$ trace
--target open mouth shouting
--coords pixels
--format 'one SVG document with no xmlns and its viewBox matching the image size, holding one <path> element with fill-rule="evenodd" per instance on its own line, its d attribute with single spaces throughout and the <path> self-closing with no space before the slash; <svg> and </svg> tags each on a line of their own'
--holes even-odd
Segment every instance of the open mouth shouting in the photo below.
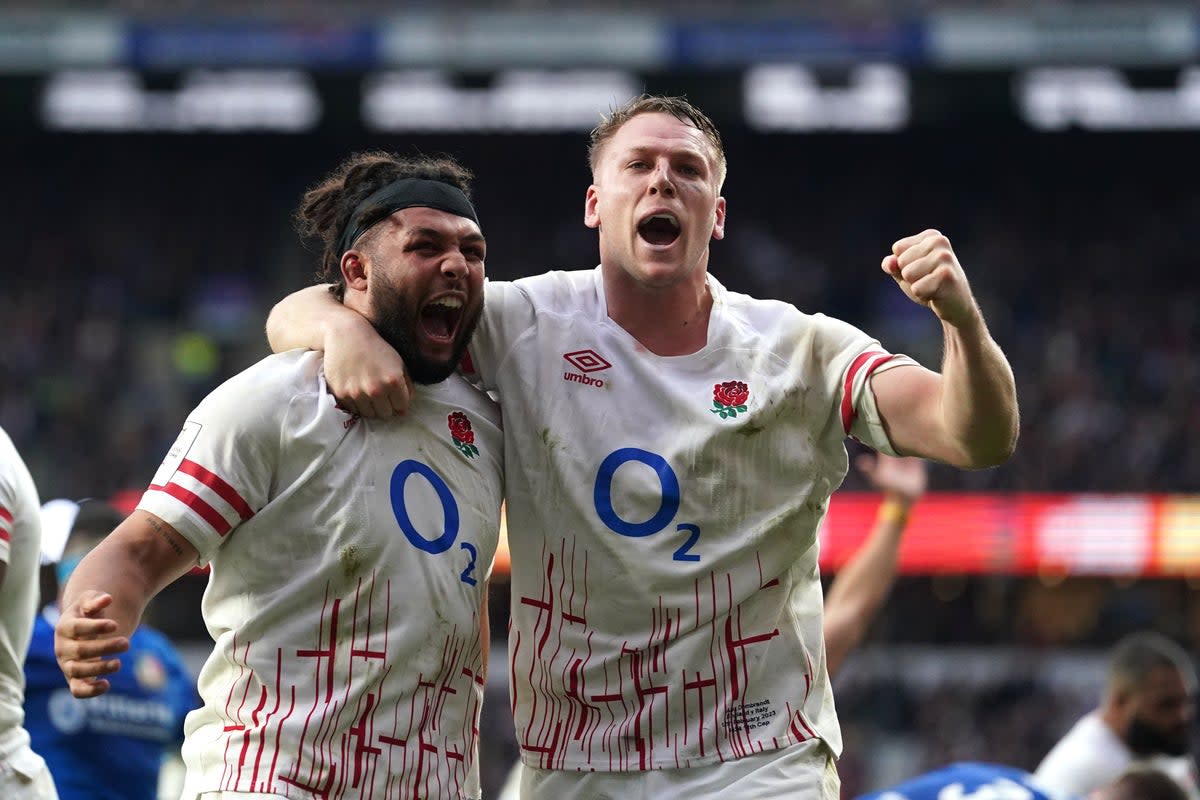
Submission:
<svg viewBox="0 0 1200 800">
<path fill-rule="evenodd" d="M 463 298 L 457 294 L 446 294 L 438 297 L 423 306 L 420 313 L 420 329 L 425 336 L 436 343 L 447 345 L 452 344 L 459 329 L 463 314 L 464 302 Z"/>
<path fill-rule="evenodd" d="M 681 231 L 680 225 L 676 216 L 669 212 L 657 212 L 649 215 L 640 221 L 637 227 L 638 236 L 645 242 L 653 246 L 668 246 L 672 244 L 679 238 Z"/>
</svg>

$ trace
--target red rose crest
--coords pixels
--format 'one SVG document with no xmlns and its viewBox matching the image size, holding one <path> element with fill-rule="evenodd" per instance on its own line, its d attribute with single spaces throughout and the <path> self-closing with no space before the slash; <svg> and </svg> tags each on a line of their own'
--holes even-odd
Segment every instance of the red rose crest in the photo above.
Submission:
<svg viewBox="0 0 1200 800">
<path fill-rule="evenodd" d="M 731 418 L 736 418 L 739 412 L 744 414 L 747 410 L 747 404 L 749 397 L 749 388 L 746 383 L 739 381 L 728 381 L 714 385 L 713 396 L 713 402 L 714 408 L 710 409 L 711 413 L 718 414 L 722 419 Z"/>
<path fill-rule="evenodd" d="M 479 453 L 479 449 L 474 443 L 474 435 L 470 420 L 463 412 L 457 411 L 448 415 L 448 426 L 455 445 L 465 457 L 472 458 Z"/>
</svg>

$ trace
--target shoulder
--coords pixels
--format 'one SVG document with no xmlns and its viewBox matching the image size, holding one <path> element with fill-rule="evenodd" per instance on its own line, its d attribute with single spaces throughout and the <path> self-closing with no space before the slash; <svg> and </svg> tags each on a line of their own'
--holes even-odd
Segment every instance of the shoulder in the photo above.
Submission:
<svg viewBox="0 0 1200 800">
<path fill-rule="evenodd" d="M 492 302 L 497 296 L 510 301 L 516 298 L 520 298 L 531 304 L 539 306 L 550 306 L 567 303 L 575 303 L 579 298 L 595 292 L 596 270 L 561 271 L 555 270 L 509 282 L 492 282 L 488 284 L 487 302 Z"/>
<path fill-rule="evenodd" d="M 218 386 L 198 405 L 194 415 L 228 414 L 243 418 L 277 417 L 285 412 L 296 398 L 308 396 L 315 398 L 323 395 L 323 356 L 320 352 L 305 350 L 292 350 L 283 353 L 270 355 L 233 376 Z"/>
<path fill-rule="evenodd" d="M 717 295 L 731 318 L 760 330 L 782 327 L 794 332 L 805 332 L 827 336 L 865 335 L 852 325 L 821 313 L 810 314 L 802 311 L 792 304 L 781 300 L 758 298 L 745 294 L 726 290 L 714 281 Z"/>
<path fill-rule="evenodd" d="M 1039 780 L 1055 781 L 1060 780 L 1086 781 L 1090 778 L 1099 778 L 1109 772 L 1115 774 L 1125 767 L 1130 759 L 1128 751 L 1111 730 L 1093 713 L 1078 720 L 1065 735 L 1056 743 L 1037 768 L 1036 774 Z"/>
<path fill-rule="evenodd" d="M 1107 745 L 1109 750 L 1115 748 L 1124 751 L 1124 747 L 1120 740 L 1095 711 L 1080 718 L 1061 740 L 1075 746 L 1090 748 L 1101 748 Z"/>
<path fill-rule="evenodd" d="M 268 356 L 243 370 L 222 383 L 214 392 L 246 391 L 252 396 L 283 394 L 291 395 L 299 391 L 317 391 L 323 368 L 323 354 L 317 351 L 296 349 Z"/>
<path fill-rule="evenodd" d="M 787 302 L 757 298 L 734 292 L 722 292 L 720 297 L 732 336 L 743 345 L 754 341 L 764 350 L 776 352 L 786 359 L 802 358 L 809 369 L 833 367 L 837 371 L 844 369 L 847 360 L 865 350 L 879 347 L 875 339 L 849 323 L 820 313 L 811 314 L 804 312 Z"/>
</svg>

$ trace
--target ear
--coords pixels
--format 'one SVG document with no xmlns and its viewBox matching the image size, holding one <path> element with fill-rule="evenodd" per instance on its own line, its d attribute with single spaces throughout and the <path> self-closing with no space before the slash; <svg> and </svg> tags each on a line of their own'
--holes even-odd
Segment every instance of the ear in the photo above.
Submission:
<svg viewBox="0 0 1200 800">
<path fill-rule="evenodd" d="M 712 238 L 716 240 L 723 240 L 725 233 L 726 209 L 726 201 L 724 197 L 719 197 L 717 201 L 715 216 L 715 222 L 712 234 Z"/>
<path fill-rule="evenodd" d="M 594 229 L 600 227 L 600 218 L 598 208 L 598 195 L 599 187 L 593 184 L 588 187 L 585 199 L 585 212 L 584 221 L 586 226 Z"/>
<path fill-rule="evenodd" d="M 361 251 L 352 249 L 345 252 L 342 256 L 340 264 L 341 273 L 348 289 L 359 291 L 366 291 L 368 283 L 367 276 L 368 271 L 365 256 Z"/>
</svg>

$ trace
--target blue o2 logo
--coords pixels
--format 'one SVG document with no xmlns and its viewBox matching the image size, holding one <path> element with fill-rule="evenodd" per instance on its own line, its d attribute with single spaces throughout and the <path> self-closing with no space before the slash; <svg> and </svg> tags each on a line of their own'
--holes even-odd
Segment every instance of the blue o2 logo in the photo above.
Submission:
<svg viewBox="0 0 1200 800">
<path fill-rule="evenodd" d="M 421 462 L 409 459 L 397 464 L 390 479 L 390 496 L 393 513 L 398 525 L 408 541 L 419 550 L 435 555 L 443 553 L 450 549 L 456 541 L 460 526 L 460 516 L 457 503 L 448 485 L 432 468 Z M 424 536 L 414 525 L 406 507 L 405 490 L 408 480 L 415 476 L 424 479 L 434 490 L 441 504 L 445 523 L 441 535 L 431 539 Z M 477 551 L 472 543 L 462 542 L 459 547 L 467 552 L 469 559 L 467 567 L 459 578 L 470 585 L 477 585 L 473 572 L 476 563 Z"/>
<path fill-rule="evenodd" d="M 658 454 L 638 448 L 620 448 L 607 456 L 600 464 L 595 481 L 593 496 L 595 509 L 601 521 L 610 529 L 620 535 L 633 538 L 641 538 L 659 533 L 673 521 L 680 508 L 680 485 L 677 475 L 665 458 Z M 644 522 L 630 522 L 624 519 L 616 512 L 612 502 L 612 483 L 617 470 L 630 462 L 637 462 L 652 469 L 659 480 L 661 501 L 657 512 Z M 689 537 L 674 554 L 673 559 L 679 561 L 700 561 L 700 555 L 689 552 L 700 536 L 699 526 L 683 523 L 676 526 L 676 530 L 689 532 Z"/>
</svg>

